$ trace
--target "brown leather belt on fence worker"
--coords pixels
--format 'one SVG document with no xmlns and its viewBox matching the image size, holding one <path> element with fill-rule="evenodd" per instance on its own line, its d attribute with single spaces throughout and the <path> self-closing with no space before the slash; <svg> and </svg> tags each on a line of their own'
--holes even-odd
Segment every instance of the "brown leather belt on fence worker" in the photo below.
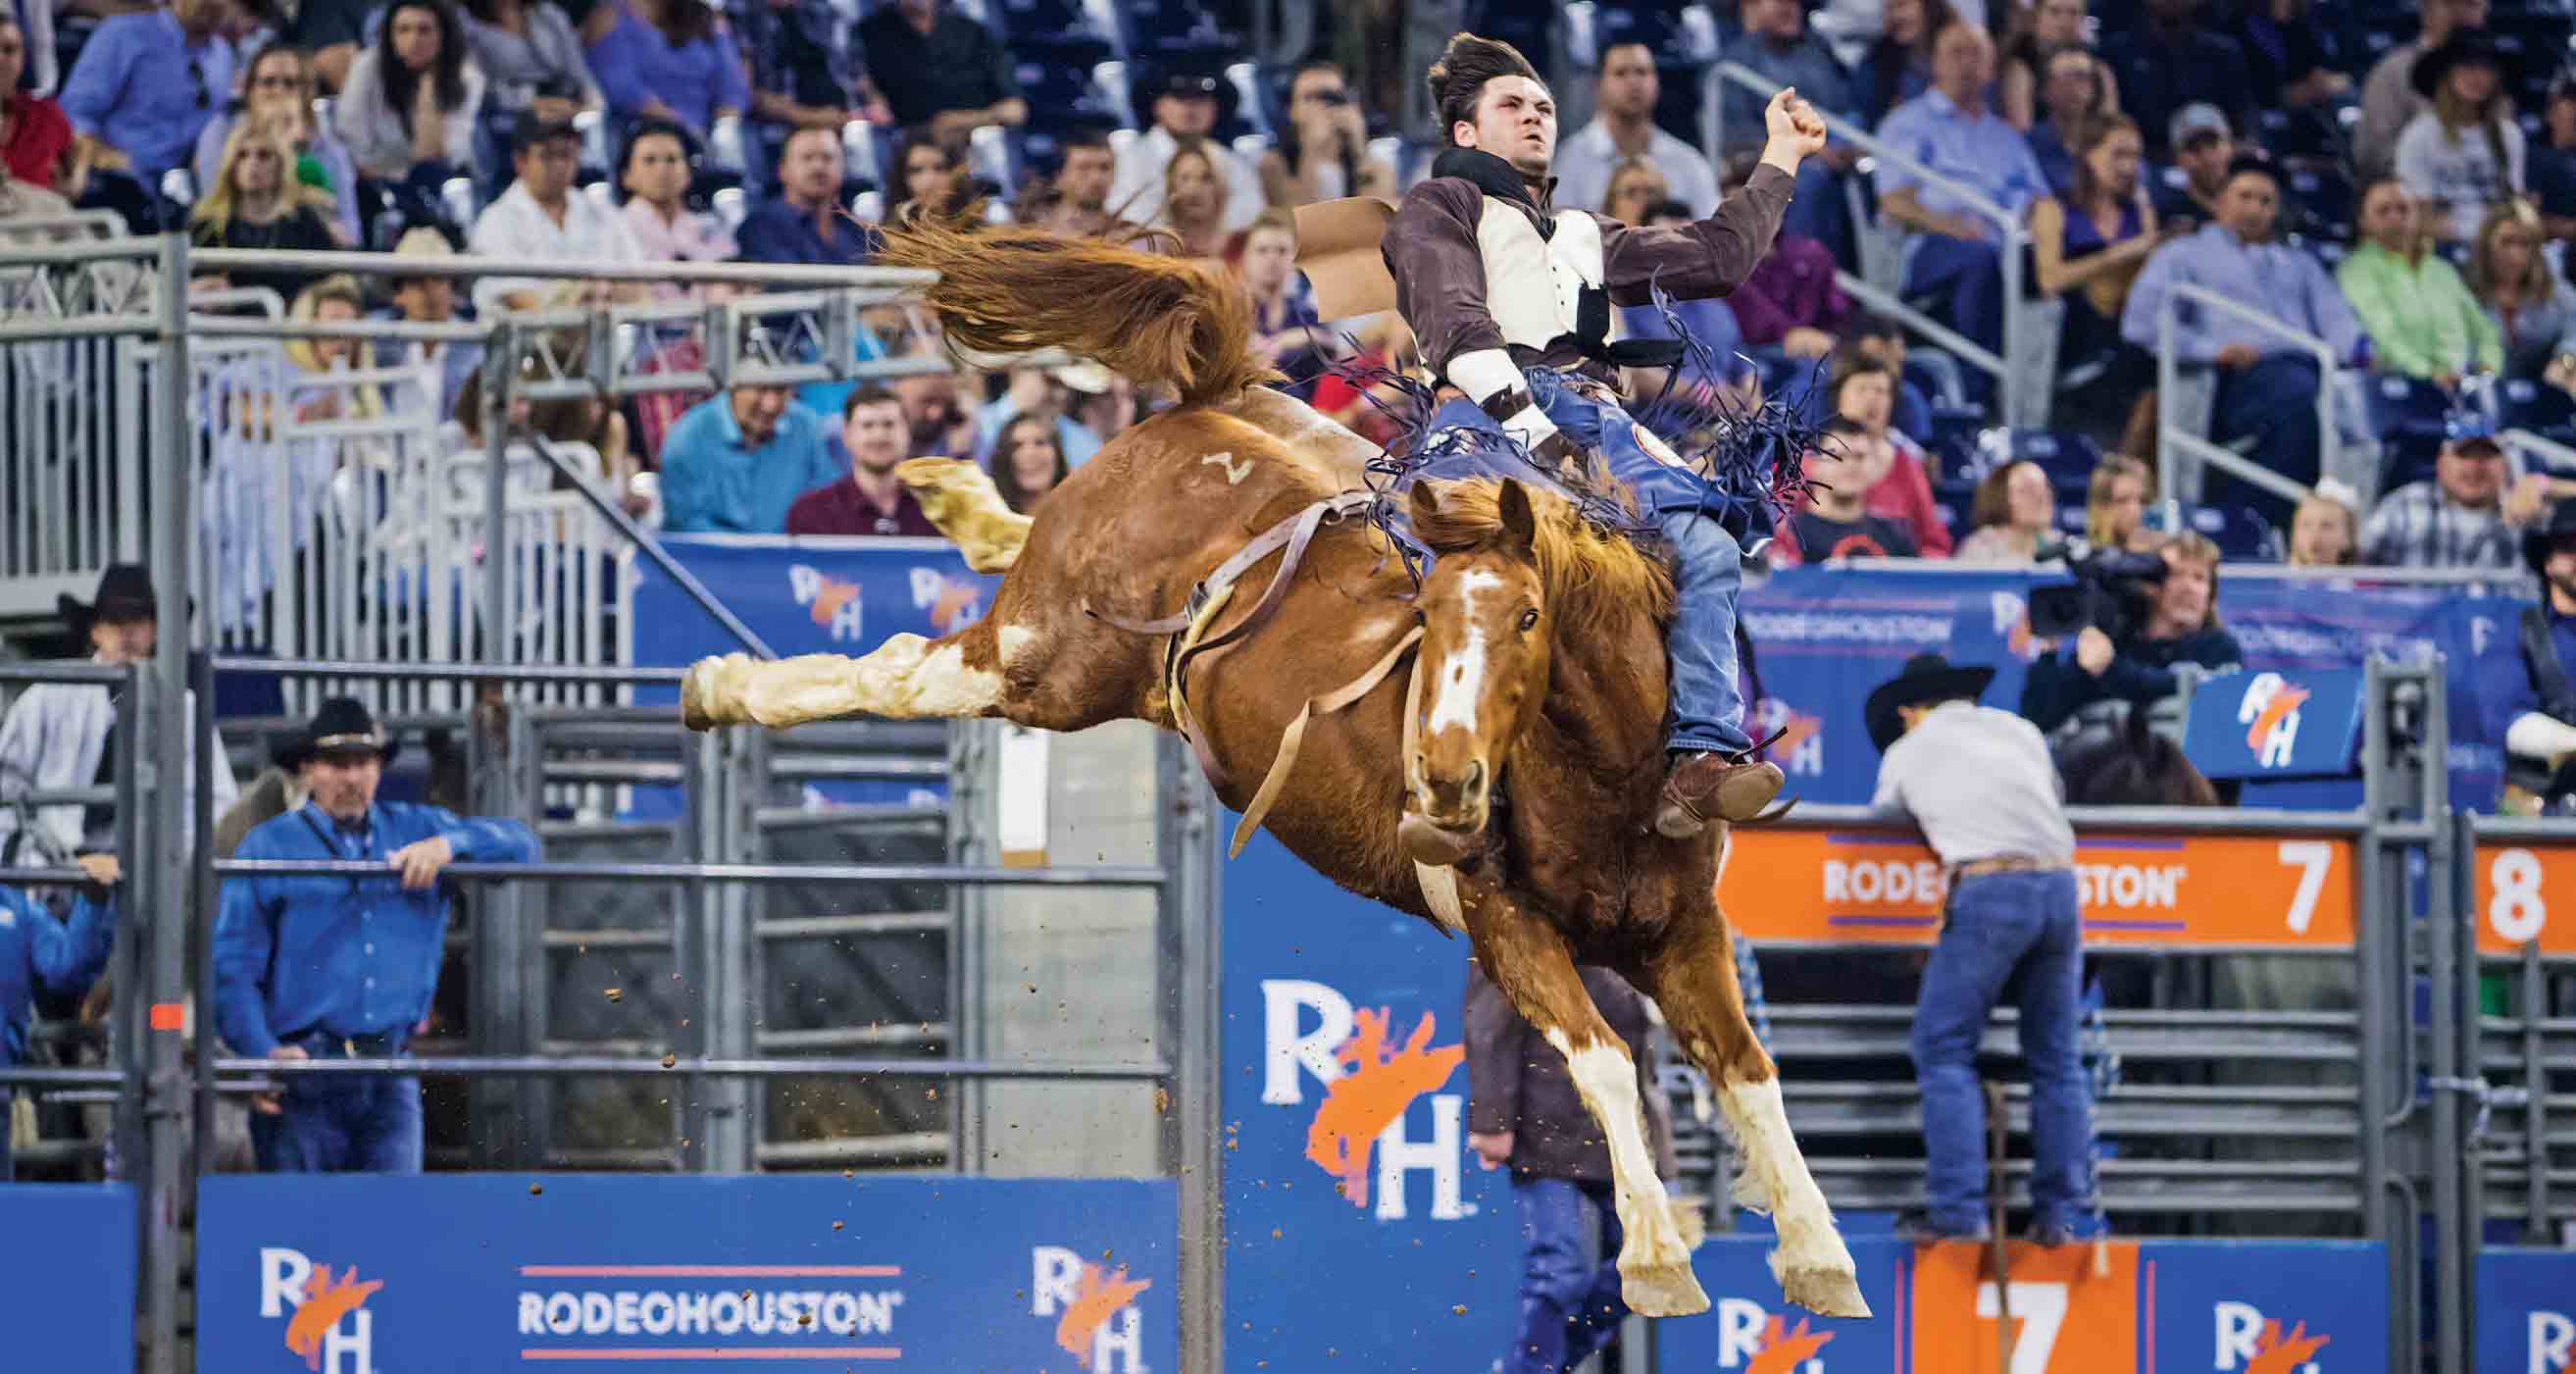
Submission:
<svg viewBox="0 0 2576 1374">
<path fill-rule="evenodd" d="M 1961 879 L 2005 873 L 2026 873 L 2068 871 L 2073 867 L 2069 861 L 2046 860 L 2017 856 L 2007 856 L 1972 861 L 1957 866 L 1950 871 L 1949 880 L 1954 884 Z"/>
</svg>

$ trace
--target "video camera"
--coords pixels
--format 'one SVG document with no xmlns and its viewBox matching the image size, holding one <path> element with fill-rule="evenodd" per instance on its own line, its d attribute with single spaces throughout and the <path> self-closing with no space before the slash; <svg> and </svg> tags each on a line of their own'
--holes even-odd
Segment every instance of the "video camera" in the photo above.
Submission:
<svg viewBox="0 0 2576 1374">
<path fill-rule="evenodd" d="M 2159 555 L 2130 553 L 2113 549 L 2095 549 L 2078 539 L 2042 547 L 2035 552 L 2036 563 L 2063 561 L 2075 578 L 2070 584 L 2033 588 L 2028 595 L 2029 626 L 2033 637 L 2057 640 L 2088 627 L 2097 628 L 2115 640 L 2124 638 L 2136 627 L 2145 602 L 2167 574 L 2169 564 Z"/>
</svg>

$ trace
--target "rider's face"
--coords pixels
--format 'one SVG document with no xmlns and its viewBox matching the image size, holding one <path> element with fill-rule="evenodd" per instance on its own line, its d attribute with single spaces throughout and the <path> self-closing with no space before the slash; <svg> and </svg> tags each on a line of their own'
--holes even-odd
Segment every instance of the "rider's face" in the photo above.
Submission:
<svg viewBox="0 0 2576 1374">
<path fill-rule="evenodd" d="M 1479 149 L 1504 159 L 1525 177 L 1544 177 L 1551 163 L 1557 132 L 1557 110 L 1545 85 L 1527 76 L 1509 75 L 1488 80 L 1480 92 L 1473 121 L 1459 121 L 1453 126 L 1452 137 L 1459 145 Z"/>
</svg>

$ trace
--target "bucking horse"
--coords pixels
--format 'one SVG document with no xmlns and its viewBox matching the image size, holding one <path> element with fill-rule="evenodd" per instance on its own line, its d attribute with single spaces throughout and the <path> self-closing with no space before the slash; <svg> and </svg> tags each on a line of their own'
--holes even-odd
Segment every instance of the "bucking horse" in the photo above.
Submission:
<svg viewBox="0 0 2576 1374">
<path fill-rule="evenodd" d="M 1624 1243 L 1617 1259 L 1628 1306 L 1648 1316 L 1691 1315 L 1709 1306 L 1646 1140 L 1635 1064 L 1586 996 L 1576 963 L 1608 966 L 1656 1000 L 1682 1048 L 1712 1079 L 1743 1164 L 1736 1200 L 1776 1218 L 1772 1268 L 1788 1300 L 1829 1316 L 1867 1316 L 1851 1257 L 1789 1129 L 1774 1065 L 1748 1023 L 1715 890 L 1729 840 L 1722 822 L 1688 841 L 1652 829 L 1662 768 L 1670 575 L 1659 560 L 1590 519 L 1560 490 L 1510 480 L 1412 484 L 1405 501 L 1413 535 L 1434 557 L 1418 578 L 1381 524 L 1362 518 L 1376 446 L 1263 383 L 1277 376 L 1250 349 L 1254 321 L 1243 292 L 1210 266 L 1032 230 L 968 233 L 925 223 L 890 233 L 883 261 L 941 273 L 926 295 L 952 345 L 1000 354 L 1058 348 L 1178 393 L 1178 404 L 1114 437 L 1025 517 L 1010 512 L 972 463 L 919 458 L 898 473 L 977 570 L 1004 574 L 988 616 L 938 640 L 899 634 L 863 657 L 707 658 L 687 672 L 681 706 L 690 729 L 752 722 L 775 729 L 823 719 L 997 717 L 1055 732 L 1138 718 L 1187 735 L 1221 798 L 1345 889 L 1467 935 L 1490 977 L 1559 1053 L 1609 1145 Z"/>
</svg>

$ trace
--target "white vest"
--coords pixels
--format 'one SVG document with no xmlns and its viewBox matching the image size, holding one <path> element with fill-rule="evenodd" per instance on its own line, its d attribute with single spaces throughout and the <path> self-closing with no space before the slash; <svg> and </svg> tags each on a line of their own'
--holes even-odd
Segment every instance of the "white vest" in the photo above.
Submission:
<svg viewBox="0 0 2576 1374">
<path fill-rule="evenodd" d="M 1542 239 L 1529 214 L 1513 203 L 1487 195 L 1477 227 L 1478 248 L 1486 270 L 1486 308 L 1508 344 L 1540 349 L 1577 328 L 1580 292 L 1602 287 L 1604 256 L 1599 223 L 1582 210 L 1558 213 L 1552 237 Z"/>
</svg>

